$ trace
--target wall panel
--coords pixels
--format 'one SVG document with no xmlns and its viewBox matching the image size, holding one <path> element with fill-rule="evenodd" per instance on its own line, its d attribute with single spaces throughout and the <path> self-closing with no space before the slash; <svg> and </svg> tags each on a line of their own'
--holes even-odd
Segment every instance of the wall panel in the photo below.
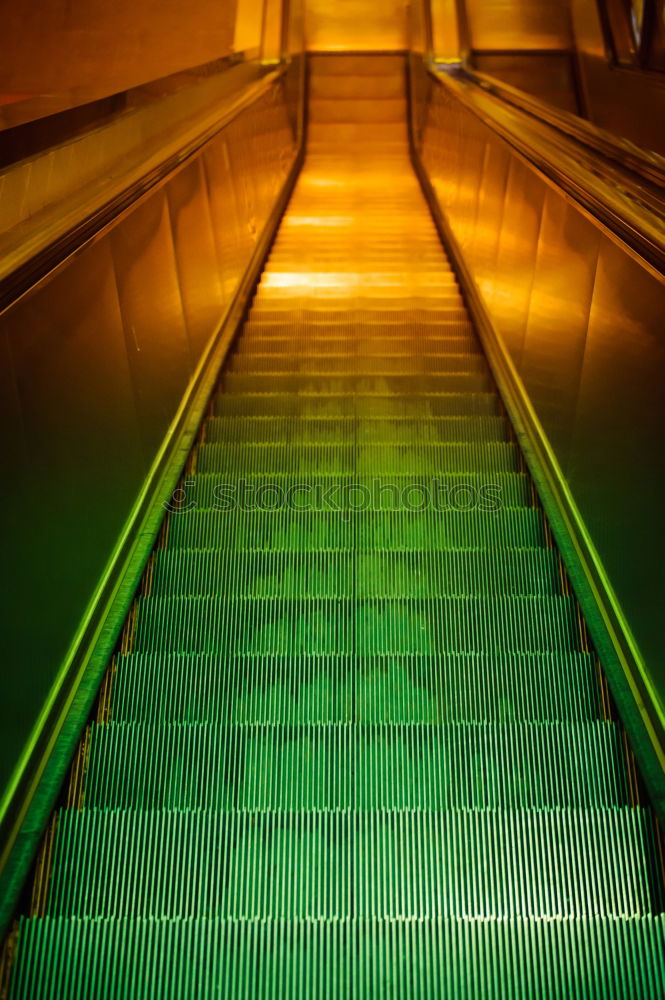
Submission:
<svg viewBox="0 0 665 1000">
<path fill-rule="evenodd" d="M 662 123 L 665 119 L 665 90 L 662 73 L 620 68 L 613 65 L 606 48 L 597 5 L 586 0 L 570 0 L 575 42 L 587 117 L 595 124 L 615 134 L 629 139 L 641 147 L 665 155 L 665 130 Z"/>
<path fill-rule="evenodd" d="M 569 6 L 559 0 L 466 0 L 466 11 L 472 48 L 479 50 L 558 49 L 569 47 L 571 40 Z"/>
<path fill-rule="evenodd" d="M 6 785 L 60 672 L 67 667 L 66 655 L 205 346 L 223 318 L 293 162 L 297 150 L 286 95 L 298 92 L 281 77 L 250 105 L 240 112 L 198 156 L 137 204 L 103 235 L 63 263 L 53 274 L 0 316 L 0 347 L 4 353 L 3 386 L 6 390 L 3 433 L 13 446 L 4 450 L 6 497 L 1 543 L 11 585 L 3 628 L 4 657 L 10 668 L 0 707 L 0 785 Z"/>
<path fill-rule="evenodd" d="M 406 8 L 405 0 L 314 0 L 306 0 L 306 46 L 311 51 L 383 51 L 402 50 L 407 49 Z"/>
<path fill-rule="evenodd" d="M 36 117 L 67 107 L 81 105 L 226 56 L 232 51 L 237 0 L 190 0 L 186 5 L 177 0 L 117 0 L 112 4 L 102 0 L 44 0 L 37 4 L 19 4 L 11 0 L 0 0 L 0 93 L 20 104 L 24 100 L 39 98 L 42 103 L 41 115 L 35 103 Z"/>
<path fill-rule="evenodd" d="M 0 706 L 0 777 L 4 784 L 50 690 L 95 585 L 100 576 L 145 471 L 145 460 L 109 241 L 105 239 L 81 255 L 38 292 L 0 319 L 0 326 L 9 343 L 10 367 L 16 386 L 20 423 L 7 428 L 9 434 L 23 436 L 24 450 L 21 460 L 7 471 L 7 516 L 2 523 L 2 551 L 11 584 L 3 612 L 3 646 L 7 669 Z"/>
</svg>

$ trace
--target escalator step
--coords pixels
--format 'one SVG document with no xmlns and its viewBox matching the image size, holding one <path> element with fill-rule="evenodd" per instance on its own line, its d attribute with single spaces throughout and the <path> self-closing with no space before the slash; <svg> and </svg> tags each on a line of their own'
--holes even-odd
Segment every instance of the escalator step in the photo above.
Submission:
<svg viewBox="0 0 665 1000">
<path fill-rule="evenodd" d="M 386 552 L 227 552 L 175 549 L 156 553 L 152 579 L 151 596 L 232 596 L 297 598 L 305 594 L 311 597 L 390 597 L 521 596 L 552 595 L 561 593 L 558 559 L 555 552 L 546 549 L 520 550 L 509 552 L 466 550 L 440 553 Z"/>
<path fill-rule="evenodd" d="M 456 373 L 466 376 L 487 373 L 487 364 L 482 355 L 424 354 L 412 354 L 372 356 L 359 356 L 347 353 L 337 356 L 310 351 L 305 357 L 292 354 L 283 356 L 270 354 L 265 355 L 244 353 L 235 355 L 225 370 L 229 373 L 234 373 L 287 375 L 313 373 L 331 375 L 393 375 L 404 376 L 442 373 L 446 378 Z"/>
<path fill-rule="evenodd" d="M 165 722 L 309 725 L 356 721 L 375 724 L 493 723 L 566 721 L 584 723 L 602 718 L 594 657 L 584 653 L 561 652 L 549 654 L 404 656 L 381 654 L 367 657 L 339 655 L 203 656 L 135 654 L 119 657 L 115 674 L 112 718 L 118 722 Z"/>
<path fill-rule="evenodd" d="M 251 374 L 225 371 L 220 380 L 220 391 L 224 393 L 296 393 L 316 395 L 344 394 L 387 395 L 439 395 L 462 392 L 477 393 L 490 392 L 492 385 L 489 375 L 484 373 L 428 374 L 419 375 L 377 374 L 370 372 L 363 374 L 337 375 L 327 373 L 325 362 L 321 363 L 320 371 L 309 374 L 281 373 Z"/>
<path fill-rule="evenodd" d="M 134 1000 L 181 1000 L 185 998 L 242 1000 L 297 996 L 307 1000 L 324 997 L 379 996 L 392 999 L 472 997 L 476 1000 L 513 1000 L 541 996 L 556 1000 L 597 997 L 619 1000 L 626 998 L 653 998 L 665 995 L 665 916 L 615 917 L 578 915 L 557 920 L 432 918 L 428 919 L 234 920 L 195 918 L 184 920 L 135 919 L 84 921 L 73 919 L 24 920 L 20 926 L 21 949 L 10 1000 L 33 1000 L 37 996 L 84 1000 L 92 995 L 122 997 Z"/>
<path fill-rule="evenodd" d="M 217 726 L 203 725 L 95 726 L 92 730 L 84 793 L 85 808 L 265 810 L 428 809 L 468 808 L 472 809 L 616 806 L 629 804 L 622 742 L 618 730 L 608 723 L 501 725 L 397 725 Z"/>
<path fill-rule="evenodd" d="M 480 346 L 472 336 L 458 336 L 425 332 L 409 338 L 402 330 L 399 335 L 388 336 L 359 336 L 353 332 L 346 334 L 337 331 L 289 335 L 285 330 L 282 334 L 270 335 L 258 332 L 244 335 L 238 343 L 237 357 L 260 355 L 288 355 L 312 352 L 321 358 L 352 352 L 355 356 L 378 357 L 390 354 L 410 357 L 428 355 L 436 356 L 467 355 L 474 356 L 480 354 Z"/>
<path fill-rule="evenodd" d="M 310 324 L 326 325 L 352 322 L 358 330 L 376 329 L 390 323 L 403 330 L 421 324 L 430 328 L 435 327 L 449 330 L 453 327 L 471 331 L 469 317 L 465 307 L 424 307 L 416 305 L 404 306 L 399 298 L 390 309 L 384 302 L 381 306 L 359 308 L 355 299 L 337 301 L 329 300 L 325 307 L 295 307 L 290 300 L 286 300 L 280 309 L 273 299 L 270 306 L 255 304 L 252 308 L 251 323 L 287 323 L 290 327 L 300 323 L 306 328 Z"/>
<path fill-rule="evenodd" d="M 338 418 L 351 416 L 399 419 L 424 419 L 455 416 L 496 415 L 500 412 L 498 398 L 494 393 L 442 393 L 438 395 L 402 397 L 387 393 L 370 396 L 355 395 L 351 393 L 323 393 L 305 396 L 294 393 L 281 393 L 269 390 L 252 394 L 217 394 L 213 401 L 213 411 L 216 416 L 259 416 L 263 415 L 306 418 L 326 416 Z"/>
<path fill-rule="evenodd" d="M 495 513 L 504 508 L 534 507 L 534 496 L 529 478 L 523 473 L 492 472 L 491 478 L 482 473 L 447 473 L 443 476 L 385 475 L 360 475 L 356 473 L 300 476 L 281 475 L 268 480 L 264 475 L 244 472 L 195 474 L 187 478 L 180 504 L 171 504 L 173 513 L 180 515 L 209 509 L 229 511 L 234 505 L 246 510 L 265 508 L 273 511 L 285 506 L 292 510 L 360 510 L 369 506 L 376 511 L 422 511 L 429 505 L 440 512 L 478 509 Z"/>
<path fill-rule="evenodd" d="M 639 808 L 589 808 L 558 810 L 431 810 L 309 811 L 64 810 L 59 814 L 47 911 L 50 916 L 180 918 L 194 916 L 237 918 L 370 918 L 497 917 L 643 916 L 655 912 L 662 902 L 658 890 L 658 873 L 650 816 Z"/>
<path fill-rule="evenodd" d="M 516 653 L 578 650 L 580 638 L 574 600 L 564 597 L 450 598 L 284 598 L 212 598 L 144 598 L 139 601 L 134 644 L 135 652 L 248 654 L 325 653 L 376 653 L 419 654 L 479 652 Z"/>
<path fill-rule="evenodd" d="M 198 449 L 197 470 L 202 473 L 225 472 L 235 474 L 293 475 L 348 474 L 354 472 L 364 475 L 375 473 L 417 475 L 474 472 L 516 472 L 520 470 L 519 452 L 515 444 L 499 441 L 479 441 L 396 444 L 363 440 L 354 444 L 296 443 L 273 442 L 269 444 L 240 442 L 201 444 Z"/>
<path fill-rule="evenodd" d="M 425 444 L 487 442 L 506 442 L 507 426 L 503 417 L 435 417 L 417 420 L 382 418 L 307 418 L 293 419 L 266 416 L 262 417 L 213 417 L 208 420 L 206 428 L 206 442 L 230 445 L 244 443 L 306 444 L 311 445 L 331 444 L 340 445 L 372 445 L 380 444 L 414 446 Z"/>
<path fill-rule="evenodd" d="M 236 552 L 245 549 L 261 549 L 292 551 L 375 549 L 390 549 L 437 552 L 448 549 L 494 548 L 504 550 L 536 547 L 545 543 L 543 515 L 538 509 L 499 509 L 490 514 L 477 510 L 435 510 L 428 506 L 425 510 L 367 510 L 329 509 L 339 501 L 332 498 L 326 509 L 301 512 L 286 509 L 228 510 L 190 510 L 170 517 L 168 548 L 224 548 Z M 283 503 L 280 494 L 276 494 L 275 506 Z M 266 497 L 266 506 L 273 502 Z"/>
<path fill-rule="evenodd" d="M 373 322 L 367 317 L 350 318 L 346 313 L 338 314 L 332 312 L 306 317 L 289 315 L 270 321 L 254 318 L 251 312 L 239 343 L 239 350 L 244 339 L 250 342 L 258 338 L 272 339 L 300 339 L 315 342 L 318 337 L 339 337 L 347 340 L 371 342 L 380 339 L 383 344 L 408 338 L 423 343 L 430 337 L 444 340 L 454 338 L 477 342 L 477 338 L 466 314 L 458 317 L 448 317 L 432 320 L 404 318 L 397 316 Z"/>
</svg>

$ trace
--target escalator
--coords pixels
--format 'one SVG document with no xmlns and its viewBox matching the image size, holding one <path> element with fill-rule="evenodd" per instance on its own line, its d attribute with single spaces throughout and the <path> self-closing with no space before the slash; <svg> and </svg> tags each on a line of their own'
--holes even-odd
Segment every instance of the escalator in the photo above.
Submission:
<svg viewBox="0 0 665 1000">
<path fill-rule="evenodd" d="M 66 803 L 54 817 L 36 873 L 31 912 L 19 922 L 8 995 L 13 1000 L 43 997 L 175 998 L 326 996 L 663 996 L 665 989 L 662 861 L 652 812 L 645 803 L 570 585 L 409 158 L 402 59 L 328 56 L 312 60 L 307 158 L 242 329 L 227 361 L 105 682 L 96 719 L 87 730 Z"/>
</svg>

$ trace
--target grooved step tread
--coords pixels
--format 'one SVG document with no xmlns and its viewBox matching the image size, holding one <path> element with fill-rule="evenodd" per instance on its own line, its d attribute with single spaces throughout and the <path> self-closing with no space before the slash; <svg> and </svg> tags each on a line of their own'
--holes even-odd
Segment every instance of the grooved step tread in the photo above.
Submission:
<svg viewBox="0 0 665 1000">
<path fill-rule="evenodd" d="M 167 722 L 307 725 L 352 722 L 372 724 L 499 723 L 564 721 L 587 722 L 602 719 L 596 665 L 592 655 L 576 652 L 533 654 L 372 655 L 240 655 L 131 654 L 119 658 L 114 683 L 113 721 L 120 722 Z"/>
<path fill-rule="evenodd" d="M 522 1000 L 545 995 L 552 1000 L 601 996 L 617 1000 L 648 1000 L 665 994 L 665 918 L 660 915 L 639 917 L 575 916 L 553 920 L 518 918 L 497 919 L 431 918 L 292 920 L 235 920 L 196 918 L 181 920 L 136 919 L 84 921 L 65 919 L 23 920 L 20 929 L 22 946 L 11 1000 L 33 1000 L 37 996 L 76 1000 L 89 997 L 90 969 L 97 966 L 95 982 L 98 994 L 142 1000 L 178 1000 L 195 996 L 199 1000 L 251 1000 L 299 995 L 304 1000 L 374 996 L 408 1000 L 473 996 L 475 1000 Z M 63 967 L 71 972 L 65 980 Z"/>
<path fill-rule="evenodd" d="M 321 509 L 303 511 L 283 509 L 284 499 L 277 495 L 278 509 L 241 509 L 235 506 L 228 510 L 191 510 L 172 516 L 169 523 L 168 546 L 174 548 L 225 548 L 231 551 L 262 548 L 268 550 L 296 551 L 374 549 L 410 549 L 415 552 L 460 549 L 496 548 L 504 550 L 536 547 L 545 543 L 543 513 L 537 509 L 500 509 L 491 513 L 477 510 L 445 510 L 428 508 L 424 510 L 356 510 L 343 507 L 344 496 L 326 500 Z M 269 496 L 265 501 L 266 507 L 273 502 Z"/>
<path fill-rule="evenodd" d="M 285 355 L 251 353 L 235 354 L 226 371 L 254 374 L 268 372 L 272 375 L 320 372 L 325 369 L 327 374 L 359 375 L 411 375 L 443 373 L 448 376 L 457 373 L 468 375 L 487 372 L 487 363 L 481 355 L 427 354 L 414 355 L 384 354 L 380 356 L 360 356 L 350 353 L 336 355 L 313 352 L 306 357 L 299 357 L 293 354 Z"/>
<path fill-rule="evenodd" d="M 485 473 L 446 472 L 445 476 L 417 476 L 407 473 L 388 475 L 362 475 L 356 472 L 312 475 L 280 474 L 269 479 L 262 473 L 226 470 L 222 473 L 193 473 L 187 480 L 179 495 L 181 502 L 170 506 L 176 516 L 190 515 L 194 510 L 211 510 L 230 511 L 235 507 L 248 511 L 254 510 L 287 508 L 294 511 L 325 510 L 360 510 L 369 508 L 378 511 L 417 511 L 428 505 L 441 512 L 448 510 L 467 511 L 476 508 L 489 511 L 498 511 L 503 508 L 534 508 L 534 496 L 530 481 L 525 473 L 495 472 L 489 478 Z"/>
<path fill-rule="evenodd" d="M 407 445 L 505 441 L 508 435 L 506 421 L 500 417 L 433 417 L 416 420 L 381 418 L 302 418 L 295 420 L 272 417 L 215 417 L 208 420 L 206 427 L 206 443 L 269 443 L 289 445 L 331 443 L 339 446 L 369 444 Z"/>
<path fill-rule="evenodd" d="M 650 814 L 639 808 L 590 808 L 545 810 L 425 810 L 309 811 L 63 810 L 59 815 L 47 912 L 52 916 L 107 917 L 142 917 L 313 918 L 505 917 L 642 916 L 657 912 L 661 902 Z"/>
<path fill-rule="evenodd" d="M 159 550 L 154 561 L 151 596 L 212 596 L 218 594 L 253 597 L 343 597 L 347 598 L 388 597 L 525 596 L 562 594 L 562 582 L 556 552 L 545 549 L 517 550 L 510 552 L 453 550 L 443 553 L 335 551 L 279 553 L 261 550 L 255 552 L 221 553 L 217 550 L 186 550 Z"/>
<path fill-rule="evenodd" d="M 84 791 L 85 808 L 199 809 L 244 810 L 443 809 L 455 807 L 479 809 L 608 806 L 629 805 L 628 788 L 621 735 L 612 724 L 503 725 L 359 725 L 349 724 L 294 726 L 275 725 L 113 725 L 93 727 Z"/>
<path fill-rule="evenodd" d="M 262 473 L 268 475 L 296 475 L 347 474 L 355 472 L 361 475 L 384 474 L 443 475 L 447 473 L 507 473 L 520 471 L 518 447 L 511 442 L 482 440 L 415 442 L 410 444 L 358 441 L 352 444 L 261 442 L 256 443 L 241 441 L 200 444 L 197 454 L 197 468 L 201 473 L 228 472 Z"/>
<path fill-rule="evenodd" d="M 138 603 L 134 647 L 137 652 L 230 653 L 352 653 L 369 654 L 381 651 L 400 654 L 419 653 L 572 651 L 580 648 L 580 637 L 574 602 L 566 596 L 533 597 L 451 598 L 318 598 L 303 596 L 296 598 L 177 597 L 169 598 L 142 598 Z"/>
<path fill-rule="evenodd" d="M 442 393 L 438 395 L 401 397 L 389 393 L 368 395 L 341 392 L 335 393 L 322 392 L 305 396 L 292 392 L 267 391 L 250 393 L 218 393 L 213 400 L 213 412 L 215 416 L 283 416 L 304 419 L 319 417 L 343 417 L 407 419 L 426 419 L 449 416 L 499 415 L 500 411 L 498 398 L 495 393 Z"/>
<path fill-rule="evenodd" d="M 371 372 L 345 375 L 330 375 L 326 370 L 326 364 L 322 362 L 320 371 L 307 374 L 268 373 L 262 374 L 250 374 L 227 371 L 220 378 L 220 390 L 224 393 L 236 393 L 245 394 L 254 392 L 299 393 L 312 395 L 346 393 L 354 394 L 401 395 L 425 394 L 438 395 L 463 392 L 479 393 L 491 391 L 492 383 L 487 373 L 471 373 L 404 375 L 389 373 L 380 374 Z"/>
<path fill-rule="evenodd" d="M 292 355 L 301 350 L 308 350 L 320 357 L 333 357 L 348 354 L 367 357 L 383 357 L 390 354 L 396 357 L 417 355 L 422 356 L 476 355 L 481 351 L 478 343 L 471 337 L 422 334 L 417 337 L 396 336 L 388 338 L 381 336 L 362 338 L 355 334 L 327 336 L 309 332 L 304 335 L 285 337 L 246 334 L 238 341 L 237 356 L 256 355 Z"/>
</svg>

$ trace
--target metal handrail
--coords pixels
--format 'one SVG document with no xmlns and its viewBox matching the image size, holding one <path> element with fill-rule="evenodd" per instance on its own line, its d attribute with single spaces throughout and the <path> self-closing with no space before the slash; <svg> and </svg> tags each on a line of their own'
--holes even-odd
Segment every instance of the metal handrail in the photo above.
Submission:
<svg viewBox="0 0 665 1000">
<path fill-rule="evenodd" d="M 52 271 L 85 245 L 101 237 L 139 202 L 181 168 L 234 119 L 262 96 L 286 73 L 288 67 L 285 62 L 230 97 L 220 108 L 213 124 L 203 128 L 201 132 L 165 157 L 160 163 L 129 182 L 121 177 L 101 207 L 83 213 L 65 230 L 36 248 L 25 246 L 10 265 L 0 262 L 0 314 L 29 290 L 47 277 Z"/>
<path fill-rule="evenodd" d="M 628 171 L 604 160 L 599 161 L 598 153 L 590 150 L 583 156 L 578 142 L 497 95 L 481 87 L 462 72 L 444 72 L 430 64 L 425 67 L 431 81 L 447 90 L 454 98 L 503 139 L 537 170 L 575 199 L 590 215 L 653 267 L 660 275 L 665 273 L 665 201 L 656 185 L 642 182 Z"/>
<path fill-rule="evenodd" d="M 665 191 L 665 158 L 657 153 L 640 148 L 629 140 L 613 134 L 570 112 L 557 108 L 546 102 L 490 75 L 464 66 L 460 71 L 460 76 L 545 123 L 606 158 L 615 161 L 623 168 L 631 171 Z"/>
</svg>

